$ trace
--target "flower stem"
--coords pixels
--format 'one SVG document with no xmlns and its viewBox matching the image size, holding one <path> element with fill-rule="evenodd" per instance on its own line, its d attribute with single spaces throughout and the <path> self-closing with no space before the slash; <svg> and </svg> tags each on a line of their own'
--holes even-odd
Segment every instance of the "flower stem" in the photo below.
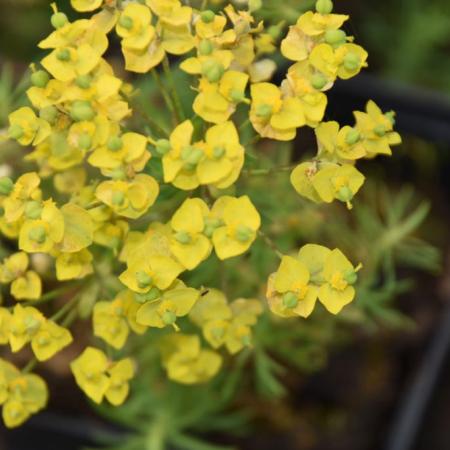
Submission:
<svg viewBox="0 0 450 450">
<path fill-rule="evenodd" d="M 184 121 L 185 117 L 183 109 L 181 102 L 176 86 L 172 71 L 171 71 L 168 56 L 167 58 L 167 54 L 163 60 L 163 69 L 166 77 L 167 77 L 169 84 L 171 94 L 175 108 L 175 113 L 177 117 L 178 122 Z"/>
<path fill-rule="evenodd" d="M 283 254 L 279 249 L 276 244 L 270 237 L 260 230 L 258 230 L 258 234 L 263 240 L 267 245 L 267 246 L 271 248 L 280 259 L 282 259 L 284 255 Z"/>
<path fill-rule="evenodd" d="M 170 95 L 167 91 L 156 68 L 155 67 L 152 71 L 152 73 L 153 77 L 162 95 L 165 102 L 173 117 L 175 121 L 179 122 L 179 118 L 173 101 Z"/>
<path fill-rule="evenodd" d="M 293 170 L 296 166 L 297 165 L 291 165 L 289 166 L 285 166 L 277 167 L 262 169 L 252 169 L 244 170 L 243 169 L 242 174 L 248 176 L 260 176 L 277 173 L 289 172 Z"/>
</svg>

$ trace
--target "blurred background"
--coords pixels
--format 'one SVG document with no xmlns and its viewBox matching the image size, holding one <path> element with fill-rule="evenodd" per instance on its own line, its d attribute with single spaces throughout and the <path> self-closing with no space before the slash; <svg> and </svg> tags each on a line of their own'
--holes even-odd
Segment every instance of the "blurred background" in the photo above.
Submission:
<svg viewBox="0 0 450 450">
<path fill-rule="evenodd" d="M 327 119 L 350 122 L 352 110 L 362 109 L 370 97 L 385 110 L 394 109 L 397 113 L 397 126 L 404 139 L 403 145 L 395 150 L 392 158 L 381 158 L 364 164 L 362 170 L 371 181 L 362 194 L 367 204 L 394 211 L 391 220 L 398 220 L 401 230 L 414 236 L 398 252 L 397 273 L 403 278 L 388 293 L 395 306 L 373 312 L 377 326 L 364 328 L 344 340 L 346 344 L 330 352 L 325 361 L 321 352 L 308 356 L 308 370 L 297 371 L 293 366 L 282 377 L 290 395 L 275 399 L 243 399 L 242 403 L 251 403 L 254 411 L 252 431 L 236 437 L 225 433 L 214 434 L 211 438 L 219 443 L 243 449 L 330 450 L 450 450 L 450 254 L 450 1 L 443 0 L 335 0 L 335 10 L 352 16 L 347 29 L 369 53 L 369 68 L 353 80 L 338 83 L 330 93 Z M 44 0 L 0 0 L 0 128 L 7 126 L 8 113 L 22 103 L 28 64 L 43 56 L 36 44 L 51 31 L 49 23 L 49 2 Z M 53 408 L 34 419 L 22 429 L 13 432 L 0 429 L 0 448 L 5 450 L 74 449 L 93 444 L 91 437 L 102 433 L 119 433 L 116 428 L 89 411 L 80 393 L 67 391 L 56 370 L 49 382 L 52 386 Z M 280 21 L 293 22 L 302 10 L 311 6 L 313 2 L 301 0 L 263 0 L 262 18 L 275 24 Z M 295 142 L 295 154 L 300 154 L 311 145 L 311 137 L 305 132 Z M 377 218 L 365 218 L 366 233 L 377 232 L 370 227 Z M 58 1 L 58 7 L 69 13 L 68 1 Z M 117 59 L 120 68 L 120 56 L 113 44 L 110 56 Z M 354 245 L 350 235 L 346 245 L 350 248 Z M 210 450 L 193 445 L 192 450 Z"/>
</svg>

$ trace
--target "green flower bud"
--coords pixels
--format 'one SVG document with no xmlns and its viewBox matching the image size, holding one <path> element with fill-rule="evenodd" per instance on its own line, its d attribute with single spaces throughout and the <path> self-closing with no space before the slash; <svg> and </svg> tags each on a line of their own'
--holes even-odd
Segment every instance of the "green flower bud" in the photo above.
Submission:
<svg viewBox="0 0 450 450">
<path fill-rule="evenodd" d="M 395 117 L 395 113 L 394 111 L 390 111 L 386 113 L 385 112 L 385 117 L 391 122 L 392 126 L 394 126 L 396 122 Z"/>
<path fill-rule="evenodd" d="M 361 136 L 360 135 L 359 131 L 353 128 L 354 129 L 349 130 L 346 136 L 345 140 L 347 144 L 351 146 L 352 145 L 356 144 L 360 139 Z"/>
<path fill-rule="evenodd" d="M 286 292 L 283 296 L 283 305 L 287 308 L 291 309 L 295 308 L 298 304 L 298 298 L 296 294 L 292 292 Z"/>
<path fill-rule="evenodd" d="M 13 139 L 17 140 L 21 138 L 24 134 L 24 130 L 23 129 L 20 125 L 16 124 L 13 124 L 9 127 L 8 132 L 8 136 Z"/>
<path fill-rule="evenodd" d="M 360 66 L 361 65 L 361 61 L 360 56 L 354 53 L 350 52 L 345 55 L 343 63 L 346 70 L 353 71 L 357 70 Z"/>
<path fill-rule="evenodd" d="M 203 72 L 204 76 L 208 79 L 209 82 L 214 83 L 218 82 L 222 77 L 225 71 L 224 67 L 219 63 L 213 61 L 209 64 L 205 64 L 206 68 Z"/>
<path fill-rule="evenodd" d="M 32 73 L 30 78 L 33 85 L 40 88 L 45 88 L 45 87 L 49 81 L 50 78 L 49 75 L 46 71 L 42 70 L 35 71 L 37 72 Z"/>
<path fill-rule="evenodd" d="M 110 151 L 115 152 L 121 150 L 123 146 L 123 142 L 121 138 L 118 136 L 114 136 L 110 138 L 109 139 L 107 143 L 107 147 Z"/>
<path fill-rule="evenodd" d="M 320 90 L 324 88 L 328 82 L 327 78 L 322 74 L 321 73 L 317 73 L 312 76 L 311 83 L 314 89 Z"/>
<path fill-rule="evenodd" d="M 181 244 L 186 245 L 190 243 L 192 239 L 191 238 L 191 237 L 188 232 L 183 231 L 179 231 L 181 232 L 177 232 L 174 236 L 175 240 Z"/>
<path fill-rule="evenodd" d="M 56 54 L 56 58 L 60 61 L 65 62 L 69 61 L 71 59 L 71 55 L 69 49 L 65 48 L 64 49 L 60 49 Z"/>
<path fill-rule="evenodd" d="M 156 150 L 159 155 L 163 156 L 168 153 L 171 149 L 171 145 L 169 140 L 165 139 L 161 139 L 156 142 L 156 147 L 155 145 Z"/>
<path fill-rule="evenodd" d="M 260 105 L 257 107 L 255 112 L 256 116 L 267 119 L 272 115 L 273 110 L 272 106 L 267 104 L 262 104 L 264 105 Z"/>
<path fill-rule="evenodd" d="M 386 129 L 385 126 L 380 124 L 374 128 L 374 133 L 379 137 L 384 137 L 386 133 Z"/>
<path fill-rule="evenodd" d="M 5 176 L 0 178 L 0 194 L 3 195 L 8 195 L 12 192 L 14 188 L 14 184 L 12 180 L 8 177 Z"/>
<path fill-rule="evenodd" d="M 161 297 L 161 291 L 156 287 L 152 287 L 147 293 L 141 294 L 135 294 L 135 298 L 137 302 L 142 303 L 146 303 L 146 302 L 155 300 Z"/>
<path fill-rule="evenodd" d="M 330 14 L 333 10 L 333 2 L 330 0 L 318 0 L 316 3 L 315 7 L 317 12 L 324 15 L 326 14 Z"/>
<path fill-rule="evenodd" d="M 243 225 L 239 225 L 237 228 L 236 233 L 236 239 L 241 242 L 244 243 L 248 242 L 251 238 L 253 234 L 252 230 L 249 228 Z"/>
<path fill-rule="evenodd" d="M 131 30 L 133 26 L 133 20 L 131 17 L 124 15 L 122 15 L 119 20 L 119 25 L 124 28 L 128 30 Z"/>
<path fill-rule="evenodd" d="M 61 12 L 56 12 L 58 13 L 54 13 L 51 17 L 51 22 L 52 26 L 56 29 L 58 29 L 62 27 L 68 23 L 68 19 L 66 15 L 65 14 Z"/>
<path fill-rule="evenodd" d="M 352 200 L 353 198 L 353 194 L 351 190 L 348 186 L 343 186 L 345 187 L 340 188 L 336 196 L 337 199 L 343 202 L 348 202 Z"/>
<path fill-rule="evenodd" d="M 237 89 L 232 89 L 230 93 L 230 97 L 231 99 L 234 103 L 238 103 L 242 102 L 245 98 L 244 92 L 241 91 Z"/>
<path fill-rule="evenodd" d="M 357 273 L 353 270 L 350 270 L 346 272 L 344 276 L 344 280 L 350 285 L 351 285 L 355 284 L 358 278 L 358 277 Z"/>
<path fill-rule="evenodd" d="M 41 217 L 42 209 L 43 209 L 41 203 L 37 201 L 28 201 L 25 206 L 25 215 L 28 219 L 35 220 L 40 218 Z"/>
<path fill-rule="evenodd" d="M 38 345 L 41 346 L 45 346 L 49 344 L 50 342 L 50 341 L 47 337 L 43 336 L 40 336 L 38 339 Z"/>
<path fill-rule="evenodd" d="M 46 231 L 44 227 L 45 226 L 39 225 L 30 230 L 28 235 L 29 239 L 39 244 L 41 244 L 45 242 L 46 238 Z"/>
<path fill-rule="evenodd" d="M 118 167 L 111 172 L 110 177 L 115 180 L 123 180 L 126 178 L 126 174 L 124 168 L 120 167 Z"/>
<path fill-rule="evenodd" d="M 36 318 L 31 315 L 27 315 L 24 320 L 24 324 L 28 333 L 33 334 L 38 331 L 39 327 L 40 327 L 40 323 Z"/>
<path fill-rule="evenodd" d="M 84 101 L 79 100 L 74 102 L 71 108 L 70 113 L 71 116 L 74 121 L 87 121 L 92 120 L 95 116 L 95 112 L 92 107 L 90 102 Z"/>
<path fill-rule="evenodd" d="M 187 147 L 185 152 L 183 155 L 184 149 L 182 152 L 182 158 L 188 165 L 195 166 L 197 165 L 204 155 L 202 150 L 199 149 L 194 147 Z"/>
<path fill-rule="evenodd" d="M 199 53 L 206 56 L 211 54 L 212 53 L 214 49 L 213 45 L 210 40 L 203 39 L 200 43 L 198 49 Z"/>
<path fill-rule="evenodd" d="M 251 336 L 249 334 L 245 334 L 247 335 L 242 336 L 241 341 L 244 346 L 250 346 L 251 344 Z"/>
<path fill-rule="evenodd" d="M 144 289 L 151 286 L 153 282 L 153 278 L 145 272 L 141 271 L 136 273 L 136 280 L 139 287 L 139 288 Z"/>
<path fill-rule="evenodd" d="M 81 75 L 77 77 L 75 81 L 76 85 L 82 89 L 88 89 L 91 85 L 92 80 L 91 76 L 87 75 Z"/>
<path fill-rule="evenodd" d="M 171 311 L 165 311 L 161 317 L 162 320 L 165 325 L 171 325 L 175 323 L 177 318 L 175 313 Z"/>
<path fill-rule="evenodd" d="M 54 124 L 58 116 L 58 110 L 55 106 L 51 105 L 41 109 L 39 112 L 39 117 L 45 120 L 50 124 Z"/>
<path fill-rule="evenodd" d="M 210 10 L 205 10 L 207 11 L 203 11 L 200 15 L 201 19 L 204 23 L 210 23 L 214 21 L 215 17 L 215 16 L 214 12 Z"/>
<path fill-rule="evenodd" d="M 223 157 L 226 152 L 226 150 L 224 147 L 216 146 L 213 150 L 213 156 L 215 159 L 219 159 Z"/>
<path fill-rule="evenodd" d="M 220 340 L 224 337 L 225 333 L 225 330 L 222 328 L 213 328 L 211 331 L 212 336 L 216 339 L 219 340 Z"/>
<path fill-rule="evenodd" d="M 121 191 L 117 191 L 112 194 L 112 204 L 118 206 L 122 205 L 124 202 L 125 198 L 125 194 Z"/>
<path fill-rule="evenodd" d="M 89 134 L 83 133 L 85 134 L 80 135 L 78 141 L 78 147 L 83 150 L 89 150 L 92 145 L 92 139 Z"/>
<path fill-rule="evenodd" d="M 346 41 L 346 34 L 343 30 L 337 29 L 339 30 L 327 30 L 325 34 L 325 42 L 329 44 L 334 47 L 336 47 L 345 43 Z"/>
</svg>

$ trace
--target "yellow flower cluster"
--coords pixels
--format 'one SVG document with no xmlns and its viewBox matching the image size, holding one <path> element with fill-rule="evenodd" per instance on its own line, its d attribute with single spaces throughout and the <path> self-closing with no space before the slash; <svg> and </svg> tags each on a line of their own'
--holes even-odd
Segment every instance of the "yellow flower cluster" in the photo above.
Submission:
<svg viewBox="0 0 450 450">
<path fill-rule="evenodd" d="M 348 16 L 333 14 L 331 0 L 318 0 L 315 11 L 303 14 L 281 42 L 281 55 L 293 62 L 280 86 L 270 82 L 277 65 L 268 57 L 277 50 L 283 24 L 267 28 L 253 16 L 253 9 L 198 10 L 179 0 L 116 1 L 112 0 L 70 0 L 74 10 L 93 15 L 72 22 L 52 3 L 54 31 L 38 45 L 48 52 L 37 67 L 32 64 L 31 87 L 26 91 L 30 104 L 10 113 L 8 135 L 22 146 L 33 147 L 23 159 L 36 165 L 36 171 L 0 178 L 0 232 L 18 245 L 0 264 L 0 284 L 10 285 L 6 305 L 0 308 L 0 344 L 9 344 L 14 353 L 30 342 L 36 361 L 45 361 L 73 342 L 69 326 L 79 316 L 92 318 L 92 332 L 109 351 L 87 346 L 70 365 L 77 384 L 93 402 L 120 405 L 127 398 L 136 368 L 131 358 L 116 359 L 114 351 L 126 352 L 131 332 L 144 336 L 151 329 L 150 345 L 156 345 L 169 379 L 186 384 L 207 382 L 219 372 L 226 354 L 235 354 L 253 343 L 253 330 L 264 310 L 261 300 L 238 298 L 228 303 L 226 293 L 214 288 L 188 286 L 186 273 L 202 267 L 210 257 L 224 260 L 246 254 L 259 235 L 265 238 L 259 213 L 250 197 L 236 185 L 246 162 L 247 149 L 240 136 L 248 121 L 236 126 L 236 116 L 245 114 L 257 137 L 286 141 L 294 139 L 300 126 L 314 127 L 318 144 L 317 158 L 301 164 L 291 173 L 291 181 L 298 193 L 316 202 L 342 201 L 349 205 L 365 178 L 354 166 L 356 160 L 391 153 L 390 147 L 401 142 L 394 129 L 394 113 L 383 114 L 373 102 L 368 103 L 366 112 L 355 112 L 356 125 L 342 128 L 335 122 L 323 122 L 327 99 L 326 94 L 337 78 L 349 79 L 366 66 L 367 54 L 341 29 Z M 310 316 L 318 300 L 334 315 L 354 299 L 358 271 L 340 251 L 308 243 L 296 257 L 283 256 L 279 269 L 269 277 L 267 295 L 270 310 L 281 317 Z M 129 129 L 132 110 L 128 102 L 139 93 L 117 76 L 104 57 L 110 32 L 118 36 L 127 71 L 154 74 L 173 118 L 171 125 L 154 127 L 151 116 L 142 131 Z M 0 360 L 0 391 L 5 425 L 15 427 L 46 405 L 48 391 L 40 378 Z M 181 70 L 190 76 L 195 95 L 189 116 L 179 97 L 168 55 L 176 55 Z M 62 307 L 47 319 L 37 306 L 60 296 Z M 161 207 L 167 192 L 178 193 L 176 207 Z M 67 286 L 67 297 L 46 289 L 48 284 Z M 170 90 L 159 77 L 160 64 Z M 45 271 L 38 270 L 39 260 L 44 260 Z"/>
</svg>

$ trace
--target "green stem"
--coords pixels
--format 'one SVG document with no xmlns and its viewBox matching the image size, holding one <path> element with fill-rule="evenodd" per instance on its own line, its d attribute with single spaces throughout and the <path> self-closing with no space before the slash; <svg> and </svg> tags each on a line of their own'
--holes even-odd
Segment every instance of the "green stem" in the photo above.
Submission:
<svg viewBox="0 0 450 450">
<path fill-rule="evenodd" d="M 180 97 L 176 88 L 176 84 L 174 79 L 173 74 L 170 68 L 170 64 L 167 54 L 163 60 L 163 69 L 166 76 L 169 82 L 170 90 L 173 100 L 178 121 L 179 122 L 184 121 L 185 117 Z"/>
<path fill-rule="evenodd" d="M 244 170 L 243 169 L 242 174 L 248 176 L 260 176 L 277 173 L 290 172 L 294 169 L 295 169 L 296 165 L 289 165 L 291 166 L 286 166 L 276 167 L 264 169 L 252 169 Z"/>
<path fill-rule="evenodd" d="M 34 369 L 38 362 L 36 358 L 37 357 L 33 357 L 22 370 L 21 372 L 24 374 L 25 374 L 29 373 Z"/>
<path fill-rule="evenodd" d="M 169 137 L 170 134 L 168 130 L 167 130 L 162 126 L 158 123 L 151 117 L 141 108 L 137 105 L 133 105 L 133 109 L 140 114 L 143 119 L 147 122 L 153 133 L 160 136 Z"/>
<path fill-rule="evenodd" d="M 201 6 L 200 10 L 202 11 L 206 10 L 206 9 L 208 5 L 208 0 L 203 0 Z"/>
<path fill-rule="evenodd" d="M 267 246 L 271 248 L 280 259 L 282 259 L 284 255 L 283 254 L 278 248 L 276 244 L 270 237 L 260 230 L 258 230 L 258 234 L 263 240 L 267 245 Z"/>
<path fill-rule="evenodd" d="M 72 307 L 76 305 L 80 297 L 77 293 L 70 301 L 69 301 L 58 311 L 52 316 L 51 315 L 50 320 L 55 321 L 55 322 L 64 317 L 66 313 L 69 313 L 72 309 Z"/>
<path fill-rule="evenodd" d="M 158 86 L 159 90 L 160 90 L 164 100 L 174 119 L 178 122 L 179 122 L 179 118 L 173 101 L 168 93 L 166 89 L 156 68 L 152 69 L 152 74 L 155 81 Z"/>
</svg>

